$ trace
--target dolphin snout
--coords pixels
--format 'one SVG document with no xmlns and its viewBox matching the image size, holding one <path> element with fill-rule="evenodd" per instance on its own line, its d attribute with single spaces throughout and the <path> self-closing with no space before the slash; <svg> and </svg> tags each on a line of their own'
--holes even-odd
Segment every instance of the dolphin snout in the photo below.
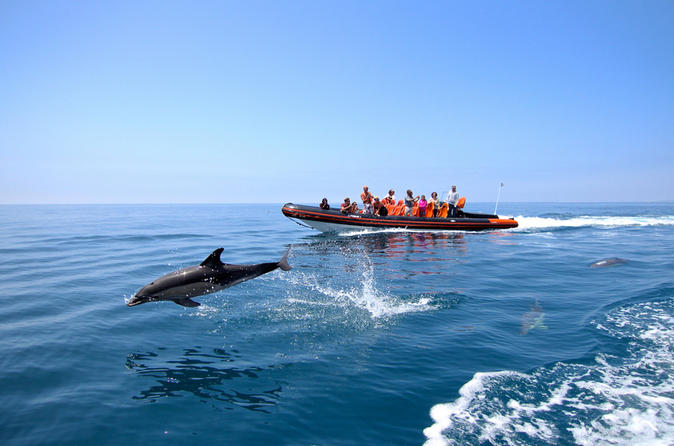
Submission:
<svg viewBox="0 0 674 446">
<path fill-rule="evenodd" d="M 136 294 L 137 295 L 132 296 L 130 300 L 127 302 L 127 306 L 131 307 L 134 306 L 139 305 L 148 301 L 147 297 Z"/>
<path fill-rule="evenodd" d="M 153 296 L 149 293 L 147 291 L 148 286 L 146 285 L 134 294 L 131 298 L 127 303 L 127 306 L 131 307 L 145 303 L 151 301 Z"/>
</svg>

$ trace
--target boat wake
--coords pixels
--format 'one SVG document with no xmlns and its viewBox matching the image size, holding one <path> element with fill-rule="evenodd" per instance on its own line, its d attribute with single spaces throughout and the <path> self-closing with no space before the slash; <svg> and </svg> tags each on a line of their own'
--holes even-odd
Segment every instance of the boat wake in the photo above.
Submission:
<svg viewBox="0 0 674 446">
<path fill-rule="evenodd" d="M 674 216 L 580 216 L 565 218 L 543 217 L 530 217 L 521 215 L 513 218 L 518 222 L 519 227 L 510 229 L 497 229 L 498 231 L 519 232 L 539 232 L 560 229 L 567 229 L 593 227 L 610 229 L 620 227 L 674 226 Z M 465 233 L 465 230 L 455 230 L 443 229 L 439 230 L 396 228 L 375 228 L 345 227 L 335 234 L 340 237 L 353 237 L 376 234 L 395 233 L 434 232 L 457 233 Z"/>
<path fill-rule="evenodd" d="M 530 232 L 542 230 L 551 230 L 561 228 L 571 228 L 592 227 L 607 228 L 626 227 L 633 226 L 637 227 L 654 226 L 669 226 L 674 225 L 674 216 L 646 216 L 642 217 L 626 216 L 582 216 L 567 218 L 531 217 L 519 216 L 514 218 L 519 224 L 519 227 L 507 230 L 517 232 Z"/>
<path fill-rule="evenodd" d="M 594 325 L 603 334 L 627 342 L 628 353 L 626 359 L 598 353 L 593 364 L 569 364 L 561 362 L 540 368 L 529 374 L 507 371 L 478 373 L 459 389 L 460 397 L 453 402 L 435 405 L 429 413 L 435 424 L 424 430 L 427 446 L 436 445 L 488 443 L 505 444 L 546 444 L 573 443 L 586 445 L 603 444 L 670 444 L 674 443 L 674 364 L 672 353 L 674 342 L 674 300 L 641 303 L 615 309 Z"/>
</svg>

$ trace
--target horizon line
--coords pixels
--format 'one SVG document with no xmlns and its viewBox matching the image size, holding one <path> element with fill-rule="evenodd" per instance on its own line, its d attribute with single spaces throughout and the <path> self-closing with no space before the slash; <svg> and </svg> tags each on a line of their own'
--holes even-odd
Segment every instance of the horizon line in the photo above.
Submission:
<svg viewBox="0 0 674 446">
<path fill-rule="evenodd" d="M 34 203 L 0 203 L 0 206 L 73 206 L 80 205 L 84 206 L 107 205 L 137 205 L 141 206 L 148 205 L 283 205 L 283 202 L 136 202 L 55 202 L 38 202 Z M 501 201 L 500 204 L 674 204 L 674 200 L 655 200 L 653 201 Z M 474 204 L 491 204 L 496 202 L 494 201 L 473 201 Z M 301 201 L 296 204 L 302 204 Z"/>
</svg>

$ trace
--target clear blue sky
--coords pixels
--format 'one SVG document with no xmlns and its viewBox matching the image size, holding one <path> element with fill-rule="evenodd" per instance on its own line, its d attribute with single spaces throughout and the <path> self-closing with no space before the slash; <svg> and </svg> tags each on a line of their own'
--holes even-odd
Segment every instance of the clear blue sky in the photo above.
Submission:
<svg viewBox="0 0 674 446">
<path fill-rule="evenodd" d="M 472 201 L 494 201 L 499 182 L 504 181 L 503 201 L 637 201 L 674 200 L 674 1 L 562 1 L 504 2 L 400 1 L 186 2 L 5 1 L 0 2 L 0 203 L 316 202 L 325 195 L 335 204 L 346 195 L 355 196 L 366 183 L 378 195 L 390 188 L 428 194 L 454 185 Z"/>
</svg>

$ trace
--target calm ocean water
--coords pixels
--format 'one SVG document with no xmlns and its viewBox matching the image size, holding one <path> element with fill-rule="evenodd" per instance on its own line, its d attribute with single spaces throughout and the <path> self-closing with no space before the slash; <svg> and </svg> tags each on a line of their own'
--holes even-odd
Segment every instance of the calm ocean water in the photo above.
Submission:
<svg viewBox="0 0 674 446">
<path fill-rule="evenodd" d="M 280 205 L 180 205 L 0 206 L 0 275 L 2 279 L 0 328 L 0 443 L 14 445 L 57 444 L 333 444 L 674 444 L 674 204 L 506 204 L 498 213 L 517 216 L 521 227 L 510 231 L 473 233 L 389 231 L 326 236 L 298 226 L 281 215 Z M 218 293 L 196 298 L 203 306 L 187 309 L 166 301 L 127 308 L 124 301 L 150 280 L 179 268 L 200 263 L 215 248 L 224 247 L 223 262 L 254 263 L 278 260 L 290 244 L 291 272 L 277 271 Z M 606 268 L 589 268 L 590 263 L 607 257 L 623 257 L 628 263 Z M 493 211 L 491 204 L 471 206 L 472 211 Z"/>
</svg>

